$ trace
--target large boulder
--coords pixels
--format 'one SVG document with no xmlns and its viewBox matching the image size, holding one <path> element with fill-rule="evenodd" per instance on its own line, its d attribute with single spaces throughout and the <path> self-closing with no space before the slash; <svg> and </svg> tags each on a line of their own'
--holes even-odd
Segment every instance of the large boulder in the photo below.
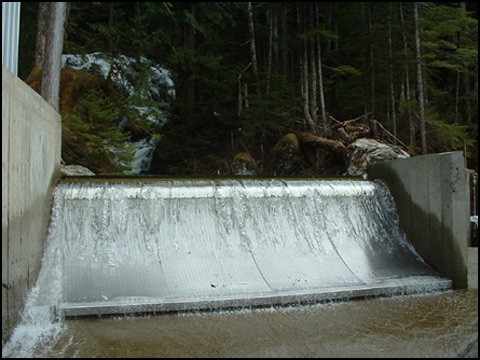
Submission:
<svg viewBox="0 0 480 360">
<path fill-rule="evenodd" d="M 61 165 L 61 169 L 60 167 L 62 177 L 63 176 L 95 176 L 95 173 L 93 172 L 89 169 L 85 167 L 78 165 Z"/>
<path fill-rule="evenodd" d="M 380 162 L 387 160 L 391 160 L 399 158 L 408 158 L 410 155 L 396 146 L 378 142 L 377 140 L 365 138 L 361 138 L 356 140 L 347 147 L 349 155 L 348 156 L 348 165 L 346 175 L 355 176 L 366 176 L 367 172 L 367 165 Z"/>
<path fill-rule="evenodd" d="M 69 163 L 75 163 L 88 166 L 97 173 L 148 173 L 152 155 L 159 136 L 160 127 L 164 125 L 168 116 L 165 110 L 171 100 L 175 98 L 175 88 L 170 71 L 143 57 L 132 58 L 121 55 L 115 56 L 103 53 L 93 53 L 84 55 L 62 55 L 62 67 L 60 81 L 60 112 L 63 118 L 62 139 L 63 146 L 62 157 Z M 41 86 L 42 68 L 34 68 L 25 82 L 39 93 Z"/>
<path fill-rule="evenodd" d="M 232 171 L 234 175 L 246 176 L 251 175 L 256 175 L 258 171 L 258 166 L 256 162 L 253 158 L 250 153 L 246 152 L 240 152 L 234 156 L 232 167 Z"/>
<path fill-rule="evenodd" d="M 300 145 L 299 141 L 297 137 L 294 133 L 290 133 L 285 135 L 278 141 L 273 150 L 274 160 L 274 176 L 290 175 L 294 173 L 301 168 L 302 156 Z"/>
<path fill-rule="evenodd" d="M 80 99 L 86 95 L 88 91 L 94 89 L 103 90 L 107 96 L 109 94 L 107 80 L 106 80 L 82 70 L 78 70 L 71 68 L 61 68 L 60 83 L 60 101 L 59 105 L 61 114 L 71 114 L 79 104 Z M 39 93 L 41 89 L 42 69 L 35 66 L 25 81 L 29 86 Z"/>
</svg>

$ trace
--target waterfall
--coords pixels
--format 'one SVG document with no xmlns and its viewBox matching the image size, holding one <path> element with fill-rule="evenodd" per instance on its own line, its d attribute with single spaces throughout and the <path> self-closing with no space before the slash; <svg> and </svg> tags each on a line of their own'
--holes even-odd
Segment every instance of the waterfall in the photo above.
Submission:
<svg viewBox="0 0 480 360">
<path fill-rule="evenodd" d="M 60 212 L 52 225 L 52 242 L 58 242 L 58 265 L 61 269 L 61 295 L 55 305 L 63 316 L 175 310 L 310 301 L 369 294 L 379 294 L 426 286 L 445 286 L 445 281 L 421 259 L 400 230 L 394 203 L 385 186 L 380 183 L 365 181 L 333 181 L 231 180 L 215 181 L 198 180 L 194 181 L 119 182 L 66 182 L 57 187 L 55 202 Z"/>
<path fill-rule="evenodd" d="M 394 201 L 386 186 L 380 182 L 354 180 L 220 180 L 91 179 L 83 181 L 63 181 L 55 188 L 53 213 L 43 263 L 37 284 L 28 300 L 23 323 L 36 321 L 51 322 L 53 317 L 175 311 L 232 307 L 266 306 L 366 296 L 413 293 L 449 289 L 452 282 L 436 272 L 421 259 L 400 228 Z M 44 331 L 59 332 L 59 327 L 43 327 Z"/>
</svg>

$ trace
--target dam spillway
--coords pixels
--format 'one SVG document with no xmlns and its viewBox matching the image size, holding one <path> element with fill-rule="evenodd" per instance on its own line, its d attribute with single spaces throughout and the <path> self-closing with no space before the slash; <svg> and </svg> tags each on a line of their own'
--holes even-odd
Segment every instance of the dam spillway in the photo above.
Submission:
<svg viewBox="0 0 480 360">
<path fill-rule="evenodd" d="M 60 316 L 107 315 L 256 306 L 283 305 L 346 298 L 432 291 L 451 288 L 451 281 L 436 272 L 421 259 L 400 229 L 393 200 L 386 186 L 379 182 L 352 180 L 245 180 L 100 181 L 70 181 L 57 184 L 47 250 L 44 258 L 43 281 L 46 285 L 43 290 L 54 294 L 54 307 Z"/>
</svg>

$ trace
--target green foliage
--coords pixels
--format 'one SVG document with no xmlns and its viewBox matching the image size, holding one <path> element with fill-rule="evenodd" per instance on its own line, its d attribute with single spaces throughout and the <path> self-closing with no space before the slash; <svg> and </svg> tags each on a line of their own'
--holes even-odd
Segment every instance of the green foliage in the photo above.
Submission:
<svg viewBox="0 0 480 360">
<path fill-rule="evenodd" d="M 349 65 L 340 65 L 340 66 L 333 68 L 334 72 L 335 72 L 340 75 L 349 75 L 360 76 L 361 74 L 361 72 L 357 69 Z"/>
<path fill-rule="evenodd" d="M 302 40 L 314 39 L 318 37 L 323 40 L 328 41 L 338 40 L 339 36 L 332 32 L 332 31 L 321 28 L 316 28 L 297 34 L 297 39 Z"/>
<path fill-rule="evenodd" d="M 101 92 L 92 88 L 80 101 L 78 107 L 71 113 L 63 114 L 62 131 L 62 143 L 64 160 L 68 163 L 74 163 L 88 167 L 98 173 L 108 173 L 121 172 L 128 169 L 132 160 L 131 150 L 127 147 L 125 142 L 130 139 L 128 134 L 122 133 L 113 121 L 118 118 L 119 113 L 114 103 Z"/>
<path fill-rule="evenodd" d="M 412 112 L 416 129 L 418 124 L 413 3 L 324 2 L 316 3 L 252 3 L 259 77 L 258 82 L 253 73 L 248 24 L 247 4 L 239 2 L 127 2 L 71 3 L 66 32 L 65 53 L 102 52 L 133 57 L 140 60 L 143 56 L 170 69 L 174 75 L 176 98 L 167 109 L 134 111 L 140 109 L 153 109 L 154 102 L 148 90 L 148 64 L 141 61 L 132 64 L 133 71 L 121 74 L 132 86 L 145 89 L 131 97 L 118 91 L 108 94 L 110 104 L 115 106 L 101 111 L 102 100 L 89 98 L 90 104 L 85 104 L 66 121 L 71 131 L 66 133 L 71 137 L 83 135 L 82 143 L 100 142 L 98 130 L 85 113 L 96 113 L 95 117 L 106 120 L 107 115 L 122 134 L 131 134 L 132 141 L 147 136 L 162 138 L 156 153 L 157 171 L 179 174 L 212 174 L 229 172 L 228 162 L 236 152 L 248 150 L 263 166 L 276 140 L 287 132 L 300 128 L 303 121 L 301 90 L 300 58 L 303 54 L 303 45 L 319 39 L 321 44 L 323 81 L 326 111 L 338 119 L 352 119 L 375 108 L 375 118 L 391 131 L 391 84 L 392 80 L 399 136 L 402 141 L 409 143 L 408 109 Z M 428 120 L 427 142 L 431 151 L 447 151 L 471 144 L 477 137 L 478 22 L 474 15 L 464 11 L 457 3 L 420 3 L 422 31 L 421 41 Z M 25 5 L 25 25 L 34 23 L 34 5 Z M 165 114 L 166 125 L 154 124 L 148 120 L 152 115 L 158 117 L 161 112 Z M 241 94 L 242 110 L 238 116 L 239 85 L 249 91 Z M 406 97 L 406 69 L 409 73 L 410 101 Z M 98 152 L 106 160 L 118 157 L 112 152 Z M 391 29 L 392 55 L 388 50 L 388 30 Z M 104 135 L 114 143 L 115 134 L 105 130 Z M 405 19 L 400 23 L 400 7 Z M 315 108 L 320 108 L 318 93 Z M 405 50 L 403 34 L 408 42 Z M 33 31 L 27 36 L 31 43 Z"/>
<path fill-rule="evenodd" d="M 453 124 L 443 119 L 435 109 L 431 109 L 427 114 L 427 120 L 426 118 L 428 137 L 429 141 L 428 144 L 430 152 L 443 152 L 457 150 L 462 150 L 466 147 L 472 149 L 475 145 L 476 139 L 470 134 L 467 126 L 459 124 Z"/>
<path fill-rule="evenodd" d="M 230 147 L 230 128 L 225 121 L 219 122 L 217 116 L 213 113 L 208 114 L 204 112 L 200 114 L 192 114 L 188 117 L 184 116 L 178 117 L 174 115 L 162 130 L 163 134 L 155 153 L 156 161 L 156 171 L 163 174 L 168 174 L 177 176 L 194 175 L 200 175 L 209 176 L 216 175 L 219 171 L 224 174 L 228 171 L 227 161 Z"/>
</svg>

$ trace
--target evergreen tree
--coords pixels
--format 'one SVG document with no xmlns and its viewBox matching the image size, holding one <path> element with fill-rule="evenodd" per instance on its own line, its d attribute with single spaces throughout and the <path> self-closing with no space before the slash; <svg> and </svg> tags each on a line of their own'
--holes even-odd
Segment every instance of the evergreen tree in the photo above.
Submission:
<svg viewBox="0 0 480 360">
<path fill-rule="evenodd" d="M 363 2 L 321 3 L 298 3 L 146 2 L 107 2 L 103 3 L 72 3 L 66 26 L 65 53 L 103 52 L 137 58 L 145 57 L 170 69 L 174 75 L 177 97 L 170 105 L 167 124 L 160 128 L 150 128 L 147 123 L 132 115 L 122 130 L 134 134 L 149 133 L 162 138 L 156 154 L 158 171 L 179 174 L 207 174 L 228 173 L 230 160 L 238 151 L 248 151 L 266 169 L 271 158 L 269 154 L 280 137 L 290 131 L 320 131 L 329 136 L 331 116 L 337 119 L 353 119 L 363 114 L 372 113 L 370 118 L 389 130 L 399 144 L 410 144 L 411 154 L 467 148 L 467 153 L 475 160 L 478 117 L 478 23 L 468 3 L 422 3 L 417 24 L 423 30 L 418 35 L 421 57 L 415 62 L 415 5 L 410 3 L 367 3 Z M 137 81 L 146 81 L 141 72 L 137 71 Z M 422 80 L 417 82 L 417 70 L 421 71 Z M 27 16 L 36 17 L 37 12 L 27 12 Z M 424 100 L 420 100 L 423 86 Z"/>
</svg>

